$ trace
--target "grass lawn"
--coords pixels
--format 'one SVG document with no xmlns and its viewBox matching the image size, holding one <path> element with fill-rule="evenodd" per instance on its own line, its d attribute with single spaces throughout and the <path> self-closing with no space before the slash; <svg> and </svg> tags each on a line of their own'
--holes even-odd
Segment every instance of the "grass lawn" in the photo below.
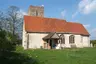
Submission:
<svg viewBox="0 0 96 64">
<path fill-rule="evenodd" d="M 75 49 L 71 49 L 57 50 L 46 50 L 42 49 L 34 50 L 22 50 L 19 48 L 21 47 L 17 48 L 17 52 L 21 53 L 25 53 L 26 54 L 30 57 L 35 59 L 38 60 L 38 64 L 96 64 L 96 48 L 87 48 Z"/>
</svg>

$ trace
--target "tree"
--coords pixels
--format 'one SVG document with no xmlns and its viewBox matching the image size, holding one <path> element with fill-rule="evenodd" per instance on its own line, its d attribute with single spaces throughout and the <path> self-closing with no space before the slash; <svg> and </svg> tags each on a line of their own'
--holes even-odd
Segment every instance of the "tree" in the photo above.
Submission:
<svg viewBox="0 0 96 64">
<path fill-rule="evenodd" d="M 13 36 L 9 36 L 12 34 L 8 32 L 7 32 L 4 30 L 0 29 L 0 52 L 3 52 L 8 51 L 6 52 L 15 50 L 15 44 L 13 43 L 13 39 L 11 39 L 15 37 Z"/>
<path fill-rule="evenodd" d="M 14 36 L 10 33 L 5 31 L 5 30 L 0 29 L 0 63 L 5 64 L 14 64 L 12 63 L 17 64 L 38 64 L 38 60 L 34 59 L 35 58 L 30 57 L 27 55 L 23 53 L 17 52 L 19 53 L 15 52 L 15 50 L 16 46 L 15 48 L 16 45 L 12 42 L 14 42 L 14 38 L 16 38 L 16 36 Z"/>
<path fill-rule="evenodd" d="M 0 12 L 0 63 L 3 64 L 14 64 L 12 63 L 17 64 L 36 64 L 39 62 L 37 60 L 30 57 L 25 54 L 18 52 L 17 54 L 16 50 L 15 52 L 16 46 L 17 43 L 19 44 L 21 44 L 17 42 L 22 42 L 21 41 L 20 39 L 19 39 L 17 31 L 20 33 L 21 29 L 22 31 L 22 26 L 23 22 L 22 24 L 23 18 L 22 19 L 23 15 L 22 17 L 18 16 L 22 14 L 19 12 L 19 8 L 15 6 L 10 6 L 7 12 L 7 14 L 5 14 L 2 12 Z"/>
<path fill-rule="evenodd" d="M 20 10 L 18 7 L 14 6 L 10 6 L 8 9 L 7 14 L 8 14 L 6 19 L 8 22 L 8 27 L 9 29 L 8 30 L 14 35 L 16 35 L 16 33 L 20 33 L 22 26 L 22 18 L 19 16 L 21 15 Z"/>
<path fill-rule="evenodd" d="M 4 13 L 0 11 L 0 28 L 4 29 L 5 26 L 5 22 Z"/>
<path fill-rule="evenodd" d="M 93 47 L 96 47 L 96 40 L 91 40 L 90 43 L 92 43 Z"/>
<path fill-rule="evenodd" d="M 6 12 L 6 14 L 5 13 L 0 11 L 0 29 L 2 34 L 3 34 L 3 36 L 6 35 L 7 37 L 10 38 L 12 41 L 10 41 L 11 43 L 14 43 L 14 44 L 21 44 L 21 38 L 20 38 L 22 33 L 22 25 L 23 25 L 23 15 L 21 13 L 19 8 L 15 6 L 10 6 Z M 2 41 L 2 43 L 5 43 L 5 41 L 7 42 L 10 42 L 5 39 L 5 41 L 3 41 L 3 39 L 1 39 L 0 41 Z M 3 31 L 4 33 L 2 33 Z M 18 43 L 18 42 L 20 42 Z M 21 16 L 22 16 L 22 17 Z M 1 29 L 2 29 L 2 30 Z M 5 33 L 5 34 L 4 33 Z M 6 33 L 7 33 L 7 34 Z M 2 37 L 1 37 L 2 38 Z"/>
</svg>

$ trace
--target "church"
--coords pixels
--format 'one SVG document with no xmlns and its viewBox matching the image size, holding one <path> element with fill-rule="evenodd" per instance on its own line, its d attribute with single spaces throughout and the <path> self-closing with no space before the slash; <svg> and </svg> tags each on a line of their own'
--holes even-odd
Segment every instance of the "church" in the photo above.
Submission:
<svg viewBox="0 0 96 64">
<path fill-rule="evenodd" d="M 67 22 L 66 20 L 54 18 L 48 18 L 44 17 L 44 6 L 33 6 L 31 5 L 28 10 L 28 15 L 24 16 L 23 29 L 22 45 L 24 48 L 25 49 L 41 49 L 39 48 L 46 49 L 56 49 L 71 48 L 77 48 L 90 47 L 90 35 L 83 25 L 79 23 L 71 22 Z"/>
</svg>

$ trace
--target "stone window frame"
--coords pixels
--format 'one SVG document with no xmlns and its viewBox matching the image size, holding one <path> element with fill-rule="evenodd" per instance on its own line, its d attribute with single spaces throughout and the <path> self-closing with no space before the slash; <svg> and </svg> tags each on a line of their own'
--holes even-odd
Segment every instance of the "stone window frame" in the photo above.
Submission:
<svg viewBox="0 0 96 64">
<path fill-rule="evenodd" d="M 61 44 L 65 44 L 65 37 L 62 33 L 60 36 Z"/>
<path fill-rule="evenodd" d="M 70 35 L 69 38 L 69 42 L 70 44 L 74 44 L 75 42 L 75 36 L 74 35 Z"/>
</svg>

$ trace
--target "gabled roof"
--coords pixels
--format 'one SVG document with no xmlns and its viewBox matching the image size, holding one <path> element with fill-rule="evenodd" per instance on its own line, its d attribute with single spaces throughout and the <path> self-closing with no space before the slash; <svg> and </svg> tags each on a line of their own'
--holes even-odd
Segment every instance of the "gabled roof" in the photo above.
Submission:
<svg viewBox="0 0 96 64">
<path fill-rule="evenodd" d="M 88 32 L 82 24 L 73 22 L 67 22 L 66 26 L 64 27 L 66 27 L 66 31 L 69 32 L 76 34 L 89 35 L 89 33 Z"/>
<path fill-rule="evenodd" d="M 89 34 L 82 24 L 78 23 L 68 22 L 66 22 L 66 20 L 57 19 L 53 18 L 49 18 L 39 17 L 28 16 L 24 16 L 25 30 L 28 32 L 61 32 L 72 33 L 76 34 L 89 35 Z"/>
<path fill-rule="evenodd" d="M 49 33 L 48 35 L 43 38 L 44 39 L 59 39 L 59 36 L 55 33 Z"/>
</svg>

